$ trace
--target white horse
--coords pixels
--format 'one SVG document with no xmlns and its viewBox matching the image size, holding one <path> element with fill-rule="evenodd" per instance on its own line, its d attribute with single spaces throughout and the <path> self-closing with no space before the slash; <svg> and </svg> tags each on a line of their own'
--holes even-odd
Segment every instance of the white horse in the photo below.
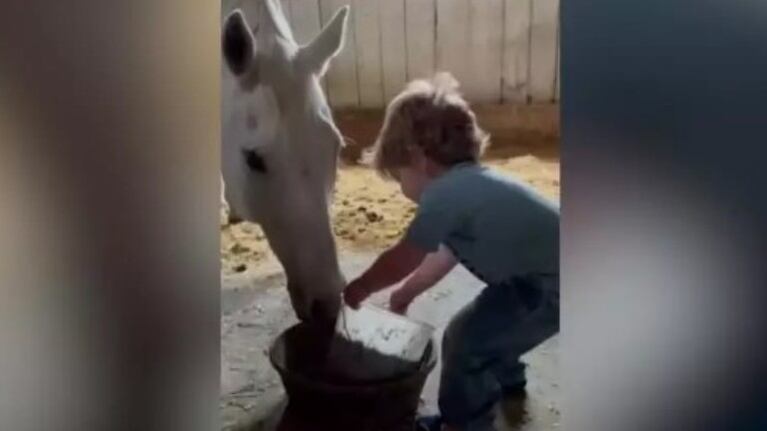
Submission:
<svg viewBox="0 0 767 431">
<path fill-rule="evenodd" d="M 349 6 L 343 7 L 311 43 L 298 47 L 277 0 L 263 0 L 258 5 L 258 22 L 251 27 L 241 9 L 236 9 L 225 17 L 222 32 L 223 58 L 226 66 L 222 74 L 222 171 L 225 199 L 233 216 L 260 224 L 270 245 L 285 271 L 292 305 L 300 320 L 334 320 L 340 306 L 340 294 L 345 282 L 339 267 L 328 209 L 335 180 L 338 156 L 343 140 L 334 123 L 319 82 L 331 59 L 342 49 Z"/>
</svg>

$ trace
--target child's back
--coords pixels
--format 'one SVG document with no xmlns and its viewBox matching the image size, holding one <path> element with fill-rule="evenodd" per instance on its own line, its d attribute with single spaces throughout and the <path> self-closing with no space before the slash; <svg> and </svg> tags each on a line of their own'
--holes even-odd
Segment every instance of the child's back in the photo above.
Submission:
<svg viewBox="0 0 767 431">
<path fill-rule="evenodd" d="M 435 250 L 439 243 L 443 243 L 473 272 L 487 283 L 503 282 L 514 276 L 529 274 L 558 274 L 559 246 L 559 213 L 558 208 L 527 185 L 476 163 L 463 163 L 455 166 L 437 178 L 424 190 L 419 203 L 419 210 L 408 232 L 408 239 L 426 249 Z"/>
</svg>

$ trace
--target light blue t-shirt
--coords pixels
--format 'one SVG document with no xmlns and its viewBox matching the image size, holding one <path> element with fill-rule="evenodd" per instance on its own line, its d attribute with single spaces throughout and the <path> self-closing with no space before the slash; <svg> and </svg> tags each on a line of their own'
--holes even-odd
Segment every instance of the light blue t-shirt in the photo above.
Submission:
<svg viewBox="0 0 767 431">
<path fill-rule="evenodd" d="M 463 163 L 453 167 L 430 183 L 422 193 L 417 213 L 406 234 L 406 240 L 430 252 L 437 250 L 440 244 L 445 244 L 467 268 L 486 283 L 499 283 L 507 281 L 513 276 L 532 274 L 559 274 L 559 210 L 557 205 L 540 195 L 529 186 L 481 165 L 473 163 Z"/>
</svg>

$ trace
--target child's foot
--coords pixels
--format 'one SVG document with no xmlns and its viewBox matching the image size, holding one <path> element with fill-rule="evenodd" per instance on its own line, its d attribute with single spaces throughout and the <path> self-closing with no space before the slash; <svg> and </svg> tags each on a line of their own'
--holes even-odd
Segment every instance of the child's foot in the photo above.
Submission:
<svg viewBox="0 0 767 431">
<path fill-rule="evenodd" d="M 417 431 L 441 431 L 442 427 L 442 420 L 441 416 L 437 415 L 427 416 L 421 417 L 417 419 Z"/>
</svg>

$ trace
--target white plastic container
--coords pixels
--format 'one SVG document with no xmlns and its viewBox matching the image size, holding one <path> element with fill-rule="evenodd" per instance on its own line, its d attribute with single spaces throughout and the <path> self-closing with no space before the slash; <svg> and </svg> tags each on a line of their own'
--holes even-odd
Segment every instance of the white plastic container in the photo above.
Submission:
<svg viewBox="0 0 767 431">
<path fill-rule="evenodd" d="M 419 365 L 434 331 L 433 326 L 413 320 L 378 307 L 365 304 L 357 310 L 344 306 L 337 321 L 336 334 L 352 344 L 338 343 L 331 348 L 331 356 L 338 366 L 342 366 L 345 375 L 362 380 L 386 379 L 411 371 Z"/>
</svg>

